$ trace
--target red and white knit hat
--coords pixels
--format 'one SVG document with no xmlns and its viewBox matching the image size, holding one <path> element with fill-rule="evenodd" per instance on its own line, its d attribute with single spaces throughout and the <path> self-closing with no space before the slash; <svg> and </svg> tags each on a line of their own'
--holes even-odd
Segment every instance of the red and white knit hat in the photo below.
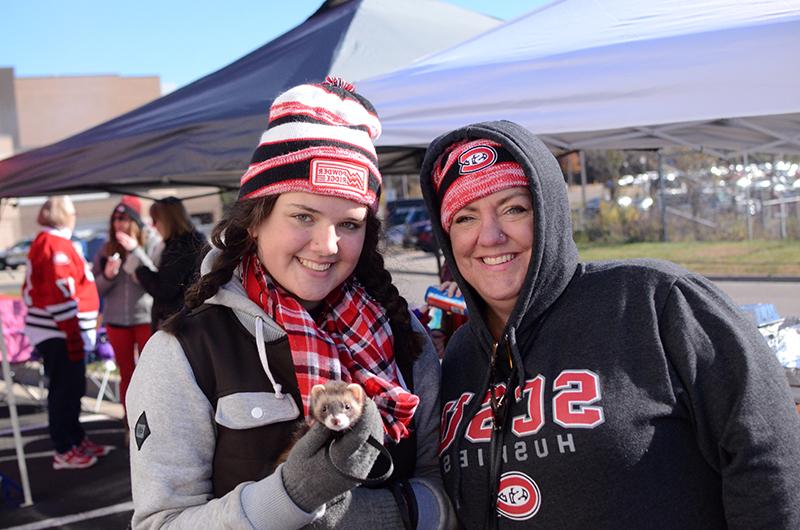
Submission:
<svg viewBox="0 0 800 530">
<path fill-rule="evenodd" d="M 288 192 L 307 192 L 339 197 L 375 208 L 380 194 L 381 180 L 374 143 L 381 133 L 381 126 L 376 111 L 369 101 L 355 92 L 354 86 L 338 78 L 327 77 L 324 83 L 301 85 L 290 89 L 276 98 L 271 106 L 268 125 L 253 156 L 248 169 L 241 178 L 239 201 Z"/>
<path fill-rule="evenodd" d="M 453 143 L 436 159 L 433 171 L 433 182 L 440 205 L 441 226 L 448 234 L 455 214 L 470 203 L 494 193 L 518 186 L 528 187 L 529 183 L 522 167 L 508 151 L 499 143 L 486 139 L 470 140 Z"/>
</svg>

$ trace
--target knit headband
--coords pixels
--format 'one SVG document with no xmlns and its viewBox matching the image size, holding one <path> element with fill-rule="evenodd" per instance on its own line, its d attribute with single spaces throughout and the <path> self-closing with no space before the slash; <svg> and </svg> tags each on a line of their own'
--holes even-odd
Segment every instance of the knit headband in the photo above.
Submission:
<svg viewBox="0 0 800 530">
<path fill-rule="evenodd" d="M 439 202 L 442 228 L 448 233 L 454 216 L 457 212 L 472 202 L 497 192 L 519 186 L 528 187 L 529 183 L 523 169 L 513 156 L 499 143 L 485 139 L 461 141 L 451 145 L 439 156 L 435 163 L 432 178 Z"/>
<path fill-rule="evenodd" d="M 243 200 L 288 192 L 307 192 L 343 198 L 375 208 L 380 195 L 381 179 L 374 143 L 381 133 L 381 125 L 374 108 L 368 100 L 355 92 L 354 86 L 340 79 L 329 77 L 323 83 L 301 85 L 290 89 L 276 98 L 271 106 L 268 125 L 253 156 L 248 169 L 242 177 L 239 200 Z"/>
</svg>

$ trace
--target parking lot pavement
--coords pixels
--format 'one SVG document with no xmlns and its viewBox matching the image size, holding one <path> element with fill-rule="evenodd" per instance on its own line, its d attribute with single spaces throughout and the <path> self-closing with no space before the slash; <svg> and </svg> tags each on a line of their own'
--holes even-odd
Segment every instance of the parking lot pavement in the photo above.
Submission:
<svg viewBox="0 0 800 530">
<path fill-rule="evenodd" d="M 0 491 L 0 527 L 12 529 L 21 526 L 29 530 L 54 527 L 71 529 L 126 528 L 132 515 L 128 449 L 125 445 L 125 430 L 120 418 L 121 405 L 111 406 L 107 414 L 92 414 L 94 400 L 85 399 L 81 422 L 88 435 L 97 443 L 115 446 L 114 450 L 92 467 L 84 470 L 52 470 L 53 448 L 47 430 L 47 413 L 43 405 L 26 396 L 16 384 L 15 393 L 22 433 L 22 439 L 33 502 L 32 506 L 14 507 L 22 498 L 20 475 L 7 401 L 0 401 L 0 474 L 3 478 Z M 6 397 L 5 384 L 0 381 L 0 396 Z"/>
<path fill-rule="evenodd" d="M 800 281 L 779 281 L 768 278 L 738 278 L 733 281 L 723 278 L 714 278 L 712 282 L 738 304 L 767 303 L 774 304 L 779 314 L 784 317 L 791 316 L 800 316 Z M 437 282 L 437 268 L 435 256 L 421 251 L 414 251 L 389 249 L 386 254 L 386 267 L 391 272 L 396 285 L 411 307 L 416 307 L 422 304 L 426 287 Z"/>
<path fill-rule="evenodd" d="M 25 275 L 26 268 L 24 266 L 14 270 L 8 269 L 0 270 L 0 294 L 15 295 L 19 295 L 20 291 Z"/>
<path fill-rule="evenodd" d="M 411 308 L 418 307 L 423 304 L 425 292 L 429 286 L 438 284 L 438 272 L 436 260 L 433 254 L 420 251 L 414 251 L 389 249 L 385 254 L 385 266 L 392 276 L 395 285 L 408 302 Z"/>
</svg>

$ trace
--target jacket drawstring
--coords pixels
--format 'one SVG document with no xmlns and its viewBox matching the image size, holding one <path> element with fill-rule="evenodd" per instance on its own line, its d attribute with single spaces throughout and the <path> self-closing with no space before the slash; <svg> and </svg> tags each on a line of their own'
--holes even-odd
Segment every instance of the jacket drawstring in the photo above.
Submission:
<svg viewBox="0 0 800 530">
<path fill-rule="evenodd" d="M 265 325 L 264 320 L 259 316 L 255 316 L 255 332 L 256 344 L 260 360 L 263 368 L 273 387 L 276 398 L 280 399 L 284 398 L 281 385 L 277 383 L 271 372 L 266 355 L 266 350 L 264 344 L 263 326 Z"/>
</svg>

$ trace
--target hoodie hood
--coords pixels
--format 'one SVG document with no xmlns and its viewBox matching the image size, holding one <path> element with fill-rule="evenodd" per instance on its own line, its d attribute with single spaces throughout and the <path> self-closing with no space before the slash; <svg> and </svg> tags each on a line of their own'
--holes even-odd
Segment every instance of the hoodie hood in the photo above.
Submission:
<svg viewBox="0 0 800 530">
<path fill-rule="evenodd" d="M 267 342 L 275 340 L 285 335 L 285 331 L 279 326 L 256 304 L 250 300 L 242 284 L 238 267 L 234 272 L 232 277 L 227 283 L 220 287 L 216 293 L 205 301 L 205 304 L 218 305 L 230 308 L 242 324 L 253 336 L 257 336 L 257 324 L 260 319 L 264 338 Z M 202 261 L 200 271 L 202 277 L 209 273 L 216 258 L 222 253 L 213 245 Z"/>
<path fill-rule="evenodd" d="M 470 125 L 443 135 L 433 141 L 426 152 L 421 171 L 421 185 L 424 198 L 432 219 L 432 228 L 446 259 L 451 266 L 453 275 L 462 288 L 470 315 L 469 324 L 482 343 L 488 355 L 494 342 L 482 313 L 483 302 L 475 291 L 468 287 L 456 266 L 450 240 L 440 224 L 441 207 L 433 184 L 432 173 L 435 161 L 452 144 L 463 140 L 486 139 L 498 142 L 511 153 L 524 170 L 532 198 L 534 226 L 534 239 L 530 264 L 515 307 L 510 316 L 503 335 L 512 341 L 524 341 L 532 335 L 536 325 L 563 292 L 575 273 L 578 262 L 578 252 L 572 236 L 571 212 L 568 201 L 565 181 L 559 165 L 546 146 L 527 129 L 508 121 L 497 121 Z"/>
</svg>

